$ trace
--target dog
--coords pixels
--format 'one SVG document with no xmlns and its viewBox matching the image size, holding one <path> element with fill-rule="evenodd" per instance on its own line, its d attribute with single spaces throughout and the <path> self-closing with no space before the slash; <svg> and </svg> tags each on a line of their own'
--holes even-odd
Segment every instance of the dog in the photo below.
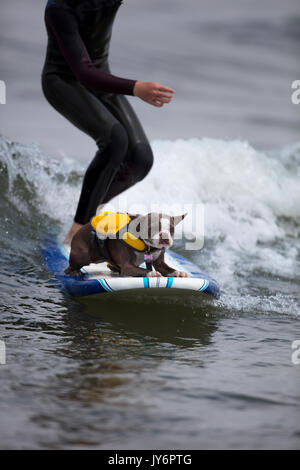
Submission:
<svg viewBox="0 0 300 470">
<path fill-rule="evenodd" d="M 177 270 L 167 265 L 164 259 L 165 248 L 171 248 L 176 225 L 180 223 L 187 214 L 172 217 L 162 213 L 150 213 L 146 215 L 105 212 L 93 218 L 91 222 L 80 228 L 71 241 L 71 249 L 68 267 L 64 273 L 71 276 L 83 275 L 79 269 L 91 263 L 98 263 L 106 261 L 111 271 L 118 273 L 122 276 L 145 277 L 159 277 L 163 276 L 180 277 L 189 277 L 186 272 Z M 144 261 L 147 269 L 139 267 Z"/>
</svg>

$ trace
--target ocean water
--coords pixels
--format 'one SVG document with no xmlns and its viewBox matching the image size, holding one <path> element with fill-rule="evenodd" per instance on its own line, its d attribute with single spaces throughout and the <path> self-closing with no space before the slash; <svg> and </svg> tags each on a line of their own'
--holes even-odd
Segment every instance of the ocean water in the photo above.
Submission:
<svg viewBox="0 0 300 470">
<path fill-rule="evenodd" d="M 103 448 L 108 449 L 125 448 L 299 448 L 300 432 L 300 366 L 292 363 L 292 341 L 300 339 L 299 252 L 299 170 L 300 144 L 269 153 L 258 152 L 245 142 L 199 139 L 152 142 L 157 163 L 146 181 L 135 186 L 128 194 L 128 203 L 134 203 L 137 197 L 147 207 L 148 201 L 171 203 L 175 195 L 182 201 L 205 204 L 205 243 L 202 251 L 185 251 L 184 241 L 176 240 L 176 248 L 218 279 L 222 293 L 220 300 L 190 295 L 163 299 L 125 296 L 123 300 L 74 300 L 63 293 L 51 275 L 43 266 L 39 248 L 46 233 L 64 232 L 71 219 L 79 192 L 84 166 L 69 159 L 60 161 L 48 158 L 38 147 L 14 143 L 0 138 L 1 267 L 1 296 L 0 337 L 6 344 L 7 365 L 1 366 L 0 439 L 2 448 Z"/>
<path fill-rule="evenodd" d="M 125 0 L 115 24 L 110 54 L 113 73 L 137 79 L 158 81 L 177 90 L 172 104 L 159 110 L 130 97 L 154 150 L 155 163 L 148 177 L 112 203 L 121 209 L 139 203 L 147 211 L 153 203 L 173 208 L 174 202 L 188 206 L 187 222 L 198 205 L 204 206 L 204 247 L 198 251 L 185 249 L 192 233 L 184 224 L 185 239 L 175 241 L 175 249 L 218 280 L 222 294 L 219 300 L 191 295 L 163 298 L 125 295 L 121 301 L 104 298 L 99 301 L 72 299 L 65 294 L 43 264 L 40 247 L 47 233 L 59 233 L 62 237 L 72 221 L 85 168 L 95 152 L 95 144 L 56 113 L 43 98 L 39 81 L 47 44 L 43 20 L 44 1 L 28 0 L 23 8 L 14 0 L 1 6 L 0 28 L 1 78 L 7 84 L 7 104 L 0 107 L 0 340 L 6 343 L 6 365 L 0 365 L 0 448 L 9 449 L 220 449 L 300 449 L 300 366 L 292 361 L 293 342 L 300 339 L 300 169 L 300 107 L 291 103 L 291 83 L 300 77 L 299 54 L 300 1 L 180 0 Z"/>
</svg>

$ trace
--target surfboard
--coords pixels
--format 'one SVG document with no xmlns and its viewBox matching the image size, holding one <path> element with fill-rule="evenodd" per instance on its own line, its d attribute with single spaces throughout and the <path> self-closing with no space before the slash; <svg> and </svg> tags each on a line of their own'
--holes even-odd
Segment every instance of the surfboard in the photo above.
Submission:
<svg viewBox="0 0 300 470">
<path fill-rule="evenodd" d="M 155 293 L 159 293 L 169 289 L 170 294 L 175 290 L 187 290 L 210 295 L 216 298 L 220 298 L 220 290 L 217 281 L 200 270 L 199 267 L 181 255 L 171 250 L 167 250 L 165 254 L 165 259 L 168 265 L 178 270 L 185 271 L 190 275 L 186 278 L 168 277 L 147 278 L 149 277 L 123 277 L 116 273 L 112 273 L 108 268 L 106 263 L 91 264 L 81 269 L 82 275 L 78 276 L 69 276 L 64 274 L 64 270 L 67 268 L 70 248 L 66 245 L 61 244 L 57 237 L 50 236 L 45 239 L 41 249 L 42 254 L 48 269 L 58 280 L 65 291 L 72 296 L 79 297 L 124 291 L 129 291 L 137 289 L 155 289 Z M 146 267 L 142 263 L 140 267 Z"/>
</svg>

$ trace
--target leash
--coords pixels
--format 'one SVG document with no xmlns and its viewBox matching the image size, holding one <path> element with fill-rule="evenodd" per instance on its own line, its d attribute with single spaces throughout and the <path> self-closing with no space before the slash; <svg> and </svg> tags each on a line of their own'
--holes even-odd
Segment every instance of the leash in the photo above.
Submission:
<svg viewBox="0 0 300 470">
<path fill-rule="evenodd" d="M 146 268 L 151 271 L 153 270 L 153 256 L 151 252 L 149 251 L 151 250 L 150 246 L 148 246 L 146 252 L 144 254 L 144 261 L 146 265 Z"/>
</svg>

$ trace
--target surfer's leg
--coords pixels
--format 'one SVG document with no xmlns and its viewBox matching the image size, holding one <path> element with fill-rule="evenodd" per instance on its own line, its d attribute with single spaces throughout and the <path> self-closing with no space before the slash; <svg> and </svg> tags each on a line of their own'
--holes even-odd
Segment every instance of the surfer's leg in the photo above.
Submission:
<svg viewBox="0 0 300 470">
<path fill-rule="evenodd" d="M 143 179 L 149 172 L 153 164 L 153 153 L 149 142 L 146 136 L 142 126 L 135 112 L 127 99 L 124 95 L 110 94 L 104 94 L 99 97 L 106 107 L 125 128 L 128 136 L 128 150 L 126 156 L 121 165 L 120 168 L 114 177 L 104 198 L 103 203 L 106 203 L 119 194 Z"/>
<path fill-rule="evenodd" d="M 47 99 L 53 107 L 77 127 L 95 140 L 99 148 L 94 158 L 90 164 L 85 174 L 80 197 L 74 221 L 79 226 L 88 222 L 95 213 L 98 205 L 104 200 L 108 189 L 121 164 L 126 156 L 128 148 L 128 137 L 126 129 L 98 98 L 82 86 L 75 80 L 55 75 L 48 75 L 43 78 L 43 90 Z"/>
<path fill-rule="evenodd" d="M 101 143 L 97 142 L 100 147 L 86 171 L 83 182 L 82 189 L 74 220 L 76 223 L 87 223 L 96 212 L 98 205 L 103 203 L 106 194 L 113 179 L 126 155 L 128 144 L 128 140 L 126 132 L 122 125 L 118 122 L 113 124 L 109 139 L 106 145 L 102 147 Z"/>
</svg>

